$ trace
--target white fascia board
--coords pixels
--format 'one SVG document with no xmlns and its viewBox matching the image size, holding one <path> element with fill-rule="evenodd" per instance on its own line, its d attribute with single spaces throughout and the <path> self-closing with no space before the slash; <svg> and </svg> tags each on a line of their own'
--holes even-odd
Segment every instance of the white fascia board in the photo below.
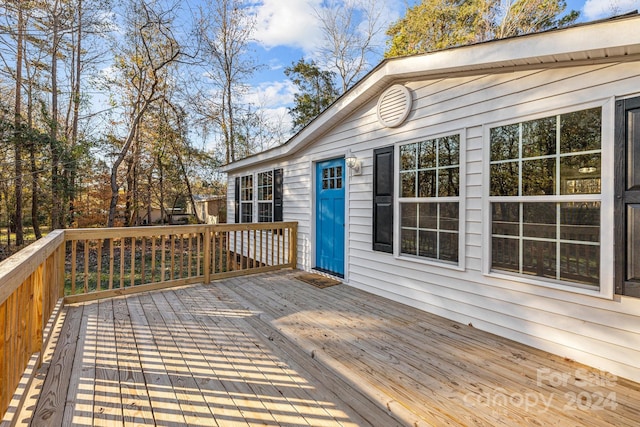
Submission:
<svg viewBox="0 0 640 427">
<path fill-rule="evenodd" d="M 611 49 L 620 48 L 623 56 L 640 55 L 640 15 L 608 20 L 540 33 L 464 46 L 426 54 L 386 59 L 375 68 L 326 110 L 283 145 L 223 166 L 222 171 L 228 173 L 291 155 L 312 142 L 377 93 L 381 92 L 392 82 L 418 78 L 426 79 L 472 72 L 476 73 L 489 72 L 501 69 L 517 69 L 526 66 L 562 65 L 577 64 L 586 59 L 592 61 L 607 59 L 613 61 Z"/>
</svg>

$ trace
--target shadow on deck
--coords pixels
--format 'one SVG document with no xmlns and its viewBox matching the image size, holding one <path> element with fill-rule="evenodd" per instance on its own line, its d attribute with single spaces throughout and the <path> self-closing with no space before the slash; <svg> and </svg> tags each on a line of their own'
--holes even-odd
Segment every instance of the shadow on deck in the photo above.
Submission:
<svg viewBox="0 0 640 427">
<path fill-rule="evenodd" d="M 640 418 L 640 385 L 561 358 L 346 286 L 318 289 L 295 279 L 299 270 L 221 280 L 207 285 L 194 285 L 66 306 L 56 327 L 57 345 L 49 350 L 18 425 L 76 426 L 137 424 L 166 426 L 287 425 L 335 426 L 452 425 L 484 425 L 489 426 L 542 425 L 635 426 Z"/>
</svg>

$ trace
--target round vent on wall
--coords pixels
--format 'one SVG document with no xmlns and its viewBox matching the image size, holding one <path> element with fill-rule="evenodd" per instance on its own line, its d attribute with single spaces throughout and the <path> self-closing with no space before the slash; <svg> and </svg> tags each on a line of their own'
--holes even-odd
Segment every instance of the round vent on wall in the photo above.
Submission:
<svg viewBox="0 0 640 427">
<path fill-rule="evenodd" d="M 380 97 L 377 106 L 377 113 L 379 122 L 387 127 L 396 127 L 402 124 L 408 116 L 412 106 L 412 99 L 410 90 L 403 85 L 397 84 L 388 88 Z"/>
</svg>

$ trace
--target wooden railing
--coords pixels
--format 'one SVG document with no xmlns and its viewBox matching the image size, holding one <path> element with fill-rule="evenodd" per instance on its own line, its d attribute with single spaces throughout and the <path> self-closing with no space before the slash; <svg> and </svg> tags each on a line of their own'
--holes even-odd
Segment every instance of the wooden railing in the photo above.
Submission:
<svg viewBox="0 0 640 427">
<path fill-rule="evenodd" d="M 32 378 L 34 373 L 24 373 L 28 366 L 37 366 L 40 362 L 40 355 L 49 338 L 44 329 L 58 304 L 75 302 L 194 283 L 208 283 L 212 280 L 285 268 L 296 268 L 297 240 L 297 223 L 291 222 L 277 223 L 200 225 L 99 229 L 57 230 L 6 260 L 0 263 L 0 414 L 4 415 L 10 405 L 12 412 L 19 412 L 21 402 L 10 403 L 17 387 L 28 388 L 28 383 L 20 384 L 23 377 Z"/>
<path fill-rule="evenodd" d="M 44 329 L 59 299 L 63 296 L 64 285 L 64 232 L 56 229 L 45 238 L 38 241 L 0 263 L 0 414 L 4 415 L 19 384 L 26 389 L 30 383 L 20 384 L 21 379 L 27 367 L 39 364 L 39 356 L 49 337 L 44 333 Z M 16 413 L 21 409 L 19 405 L 11 409 Z"/>
</svg>

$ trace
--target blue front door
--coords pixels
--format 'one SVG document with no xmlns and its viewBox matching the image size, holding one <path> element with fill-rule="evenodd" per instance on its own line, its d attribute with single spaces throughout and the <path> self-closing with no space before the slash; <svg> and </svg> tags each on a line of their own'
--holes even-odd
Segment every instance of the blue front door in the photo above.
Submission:
<svg viewBox="0 0 640 427">
<path fill-rule="evenodd" d="M 316 168 L 316 268 L 343 277 L 344 273 L 345 196 L 344 185 L 344 178 L 345 170 L 343 158 L 317 163 Z"/>
</svg>

